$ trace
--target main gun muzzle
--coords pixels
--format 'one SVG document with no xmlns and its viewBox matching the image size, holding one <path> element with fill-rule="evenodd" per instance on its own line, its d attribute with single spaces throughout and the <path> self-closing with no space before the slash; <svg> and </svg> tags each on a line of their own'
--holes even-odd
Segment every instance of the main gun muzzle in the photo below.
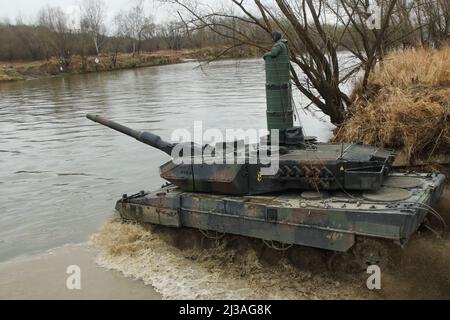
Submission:
<svg viewBox="0 0 450 320">
<path fill-rule="evenodd" d="M 153 134 L 149 132 L 141 131 L 137 131 L 107 119 L 98 115 L 94 115 L 88 114 L 86 117 L 90 120 L 97 123 L 101 124 L 114 130 L 134 138 L 139 141 L 143 143 L 158 149 L 162 151 L 171 156 L 172 155 L 172 151 L 175 146 L 174 144 L 164 141 L 160 136 Z"/>
</svg>

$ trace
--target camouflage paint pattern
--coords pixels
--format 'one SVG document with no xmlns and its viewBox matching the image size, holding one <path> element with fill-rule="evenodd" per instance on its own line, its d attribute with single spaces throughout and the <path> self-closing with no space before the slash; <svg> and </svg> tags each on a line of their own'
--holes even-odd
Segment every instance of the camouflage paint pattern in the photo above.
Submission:
<svg viewBox="0 0 450 320">
<path fill-rule="evenodd" d="M 409 190 L 410 196 L 406 201 L 382 202 L 369 201 L 360 194 L 349 196 L 334 194 L 320 200 L 309 200 L 296 193 L 278 195 L 235 197 L 184 192 L 175 186 L 170 186 L 155 192 L 128 199 L 124 198 L 118 202 L 116 208 L 124 219 L 144 223 L 148 223 L 174 227 L 184 227 L 245 236 L 266 240 L 343 252 L 347 251 L 354 245 L 356 236 L 373 237 L 388 239 L 404 244 L 419 227 L 428 213 L 424 205 L 434 205 L 442 193 L 445 177 L 441 175 L 412 175 L 421 181 L 420 186 Z M 392 176 L 413 176 L 407 175 L 392 174 Z"/>
</svg>

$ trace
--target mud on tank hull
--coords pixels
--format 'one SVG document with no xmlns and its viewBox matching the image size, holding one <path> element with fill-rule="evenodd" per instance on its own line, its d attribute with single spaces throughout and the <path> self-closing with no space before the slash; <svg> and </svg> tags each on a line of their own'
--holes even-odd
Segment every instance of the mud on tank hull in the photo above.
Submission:
<svg viewBox="0 0 450 320">
<path fill-rule="evenodd" d="M 318 248 L 339 252 L 346 252 L 355 245 L 356 238 L 367 237 L 374 238 L 389 239 L 402 245 L 406 243 L 424 221 L 430 210 L 430 206 L 437 204 L 443 192 L 445 176 L 434 174 L 390 174 L 383 188 L 378 192 L 356 193 L 351 194 L 339 192 L 319 195 L 309 192 L 298 192 L 259 196 L 235 197 L 185 192 L 173 186 L 168 186 L 151 193 L 142 192 L 129 198 L 125 196 L 117 202 L 116 209 L 124 220 L 147 224 L 154 224 L 177 228 L 190 228 L 227 234 L 238 235 L 286 244 Z"/>
</svg>

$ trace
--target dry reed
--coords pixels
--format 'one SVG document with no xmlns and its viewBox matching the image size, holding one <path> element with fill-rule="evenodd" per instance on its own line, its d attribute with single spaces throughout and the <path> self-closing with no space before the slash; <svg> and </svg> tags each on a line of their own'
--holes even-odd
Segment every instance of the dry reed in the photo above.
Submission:
<svg viewBox="0 0 450 320">
<path fill-rule="evenodd" d="M 358 140 L 365 143 L 382 147 L 394 148 L 405 154 L 407 160 L 411 162 L 418 160 L 428 160 L 435 155 L 443 156 L 448 158 L 450 154 L 450 128 L 449 124 L 450 102 L 450 45 L 439 50 L 425 49 L 413 49 L 391 53 L 379 68 L 370 76 L 368 88 L 364 93 L 359 84 L 355 89 L 353 93 L 354 102 L 344 123 L 336 129 L 334 141 L 339 142 L 354 142 Z"/>
</svg>

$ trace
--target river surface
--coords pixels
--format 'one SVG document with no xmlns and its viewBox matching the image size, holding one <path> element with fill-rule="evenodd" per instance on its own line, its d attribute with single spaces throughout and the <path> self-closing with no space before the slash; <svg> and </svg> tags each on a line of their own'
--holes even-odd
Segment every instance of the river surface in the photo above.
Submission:
<svg viewBox="0 0 450 320">
<path fill-rule="evenodd" d="M 115 202 L 122 194 L 157 188 L 165 182 L 159 177 L 159 166 L 170 159 L 163 153 L 87 120 L 86 113 L 101 114 L 135 129 L 151 131 L 169 140 L 174 129 L 192 129 L 195 121 L 203 121 L 203 128 L 233 129 L 266 128 L 265 111 L 265 85 L 264 64 L 262 60 L 230 60 L 215 63 L 200 69 L 197 62 L 99 74 L 80 75 L 0 84 L 0 262 L 17 256 L 39 252 L 66 244 L 86 241 L 113 213 Z M 318 136 L 322 142 L 330 138 L 332 127 L 320 113 L 313 115 L 301 109 L 308 103 L 297 94 L 295 100 L 307 135 Z"/>
</svg>

